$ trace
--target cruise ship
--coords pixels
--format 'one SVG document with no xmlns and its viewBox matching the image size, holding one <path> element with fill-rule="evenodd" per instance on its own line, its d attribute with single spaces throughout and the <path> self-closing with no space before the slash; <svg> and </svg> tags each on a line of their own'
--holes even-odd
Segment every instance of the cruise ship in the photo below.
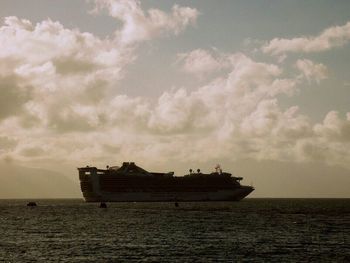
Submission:
<svg viewBox="0 0 350 263">
<path fill-rule="evenodd" d="M 239 201 L 251 193 L 255 189 L 251 186 L 246 186 L 239 184 L 243 177 L 235 177 L 228 173 L 221 170 L 220 165 L 216 166 L 216 171 L 211 173 L 203 173 L 198 169 L 197 171 L 189 170 L 189 174 L 182 176 L 174 176 L 174 172 L 163 173 L 155 172 L 149 172 L 136 165 L 134 162 L 125 162 L 119 167 L 115 166 L 104 169 L 100 169 L 89 166 L 78 168 L 81 189 L 86 202 L 142 202 L 179 201 Z"/>
</svg>

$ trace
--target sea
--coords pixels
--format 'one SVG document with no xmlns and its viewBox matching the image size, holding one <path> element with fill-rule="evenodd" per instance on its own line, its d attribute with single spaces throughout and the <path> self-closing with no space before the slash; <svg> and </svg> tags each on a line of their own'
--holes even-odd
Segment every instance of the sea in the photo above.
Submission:
<svg viewBox="0 0 350 263">
<path fill-rule="evenodd" d="M 257 199 L 251 198 L 236 202 L 205 202 L 201 203 L 181 202 L 176 207 L 173 202 L 155 203 L 106 203 L 108 208 L 100 208 L 98 203 L 86 203 L 81 199 L 21 200 L 0 200 L 0 262 L 350 262 L 350 199 Z M 27 207 L 27 201 L 36 201 L 37 207 Z"/>
</svg>

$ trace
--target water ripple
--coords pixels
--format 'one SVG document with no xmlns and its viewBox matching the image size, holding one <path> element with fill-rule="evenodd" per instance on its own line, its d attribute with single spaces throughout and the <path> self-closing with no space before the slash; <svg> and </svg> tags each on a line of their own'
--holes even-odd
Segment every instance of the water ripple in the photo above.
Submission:
<svg viewBox="0 0 350 263">
<path fill-rule="evenodd" d="M 180 262 L 344 262 L 350 262 L 350 199 L 313 199 L 309 200 L 297 199 L 248 199 L 237 203 L 224 202 L 214 203 L 180 203 L 180 207 L 176 208 L 173 203 L 109 203 L 107 209 L 100 209 L 97 204 L 85 203 L 81 200 L 38 200 L 38 207 L 30 208 L 25 206 L 26 201 L 16 200 L 0 200 L 0 232 L 2 236 L 0 243 L 0 261 L 11 262 Z"/>
</svg>

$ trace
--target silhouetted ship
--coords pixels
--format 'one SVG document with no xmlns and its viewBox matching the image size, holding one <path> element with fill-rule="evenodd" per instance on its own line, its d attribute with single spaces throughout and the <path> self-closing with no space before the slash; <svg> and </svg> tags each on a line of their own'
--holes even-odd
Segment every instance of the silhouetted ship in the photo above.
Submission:
<svg viewBox="0 0 350 263">
<path fill-rule="evenodd" d="M 135 201 L 143 201 L 147 202 L 158 201 L 238 201 L 244 198 L 255 189 L 251 186 L 244 186 L 240 184 L 242 177 L 233 177 L 231 173 L 222 172 L 220 166 L 215 167 L 216 172 L 208 174 L 201 173 L 198 168 L 197 173 L 190 170 L 190 173 L 184 176 L 174 176 L 174 172 L 163 173 L 149 172 L 139 167 L 132 162 L 124 162 L 121 167 L 109 167 L 102 169 L 87 166 L 78 169 L 81 188 L 84 197 L 87 202 L 112 202 Z"/>
</svg>

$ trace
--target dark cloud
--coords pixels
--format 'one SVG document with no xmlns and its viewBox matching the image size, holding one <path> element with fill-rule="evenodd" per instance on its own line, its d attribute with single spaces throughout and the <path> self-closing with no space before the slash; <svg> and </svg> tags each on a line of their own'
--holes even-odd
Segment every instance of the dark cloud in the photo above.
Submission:
<svg viewBox="0 0 350 263">
<path fill-rule="evenodd" d="M 17 141 L 9 137 L 5 136 L 0 136 L 0 151 L 3 150 L 9 150 L 14 149 L 17 144 Z"/>
<path fill-rule="evenodd" d="M 89 132 L 95 130 L 97 123 L 91 123 L 89 120 L 89 116 L 79 114 L 67 106 L 66 108 L 62 107 L 60 111 L 51 111 L 49 119 L 49 128 L 63 133 L 66 132 L 73 132 L 77 131 L 82 132 Z"/>
<path fill-rule="evenodd" d="M 64 75 L 69 74 L 82 74 L 91 72 L 99 68 L 99 66 L 95 64 L 90 61 L 85 60 L 80 60 L 69 58 L 60 58 L 53 61 L 54 66 L 55 65 L 57 73 Z"/>
<path fill-rule="evenodd" d="M 104 80 L 100 79 L 97 79 L 88 84 L 84 92 L 85 93 L 80 94 L 79 100 L 84 103 L 88 103 L 87 104 L 100 102 L 101 100 L 105 98 L 108 82 Z"/>
<path fill-rule="evenodd" d="M 17 77 L 15 76 L 7 76 L 5 77 L 0 77 L 0 94 L 1 92 L 0 101 L 0 120 L 4 119 L 13 115 L 17 115 L 23 111 L 23 104 L 28 101 L 31 97 L 31 92 L 32 88 L 29 86 L 21 86 Z"/>
<path fill-rule="evenodd" d="M 37 126 L 40 125 L 41 121 L 39 117 L 29 112 L 23 112 L 23 113 L 20 119 L 19 118 L 20 124 L 23 128 L 32 128 Z"/>
<path fill-rule="evenodd" d="M 116 154 L 120 153 L 121 149 L 121 147 L 120 146 L 116 146 L 107 144 L 104 144 L 103 147 L 103 149 L 110 153 L 115 154 Z"/>
<path fill-rule="evenodd" d="M 308 160 L 319 161 L 325 161 L 326 156 L 327 152 L 328 149 L 325 148 L 318 144 L 311 142 L 303 142 L 299 144 L 300 150 L 300 154 L 302 154 L 302 156 Z"/>
<path fill-rule="evenodd" d="M 24 148 L 21 152 L 22 155 L 28 157 L 36 157 L 41 156 L 45 153 L 43 149 L 38 147 L 26 147 L 28 148 Z"/>
</svg>

